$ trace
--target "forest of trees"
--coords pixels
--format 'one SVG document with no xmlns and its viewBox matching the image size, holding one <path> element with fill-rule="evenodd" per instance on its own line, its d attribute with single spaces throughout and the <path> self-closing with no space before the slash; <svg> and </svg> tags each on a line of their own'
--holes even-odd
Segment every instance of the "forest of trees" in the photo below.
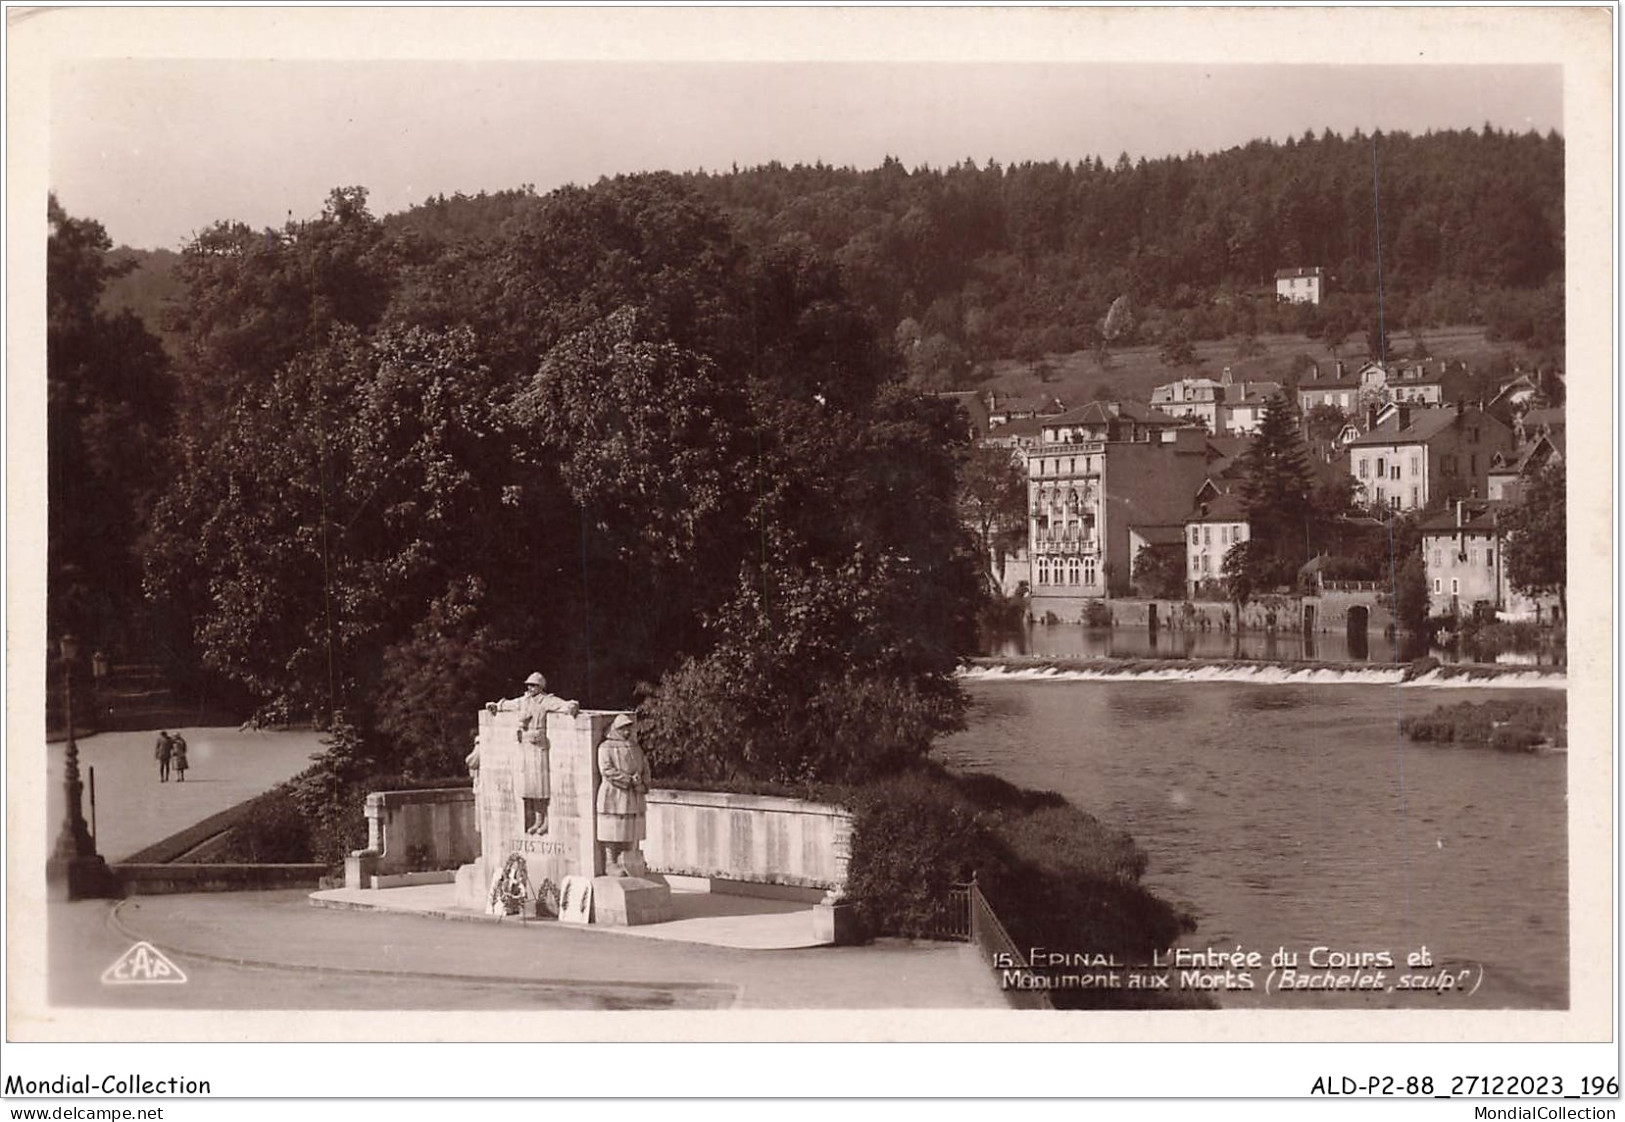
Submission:
<svg viewBox="0 0 1625 1122">
<path fill-rule="evenodd" d="M 691 178 L 735 216 L 747 240 L 757 244 L 798 237 L 840 261 L 854 291 L 884 326 L 914 319 L 925 339 L 940 335 L 975 360 L 1087 349 L 1099 344 L 1106 310 L 1122 295 L 1149 313 L 1139 320 L 1141 337 L 1157 342 L 1165 325 L 1198 339 L 1281 330 L 1318 332 L 1328 323 L 1358 334 L 1374 319 L 1379 241 L 1390 337 L 1407 326 L 1494 321 L 1509 337 L 1560 339 L 1563 217 L 1563 141 L 1559 135 L 1513 134 L 1486 127 L 1481 131 L 1304 136 L 1281 144 L 1261 140 L 1222 153 L 1158 159 L 974 165 L 910 172 L 894 159 L 871 171 L 779 165 Z M 1272 280 L 1278 268 L 1314 265 L 1327 269 L 1337 298 L 1320 309 L 1276 307 Z"/>
<path fill-rule="evenodd" d="M 1472 322 L 1561 357 L 1563 139 L 1486 130 L 1422 135 L 1324 135 L 1162 160 L 906 168 L 894 159 L 868 171 L 815 166 L 623 177 L 584 187 L 433 198 L 399 215 L 373 216 L 363 188 L 335 189 L 318 217 L 265 231 L 222 220 L 175 254 L 114 249 L 96 222 L 51 210 L 51 626 L 228 680 L 270 715 L 324 719 L 341 710 L 441 764 L 464 749 L 468 699 L 497 695 L 520 667 L 545 666 L 559 688 L 591 704 L 628 704 L 644 683 L 654 737 L 692 745 L 692 771 L 727 770 L 742 751 L 764 775 L 841 769 L 831 699 L 864 686 L 873 708 L 909 716 L 881 736 L 906 757 L 959 716 L 951 675 L 985 591 L 955 482 L 978 477 L 951 406 L 916 391 L 958 384 L 988 360 L 1156 341 L 1175 362 L 1193 340 L 1280 330 L 1345 336 L 1371 327 L 1379 233 L 1389 337 L 1424 324 Z M 1278 305 L 1274 269 L 1312 263 L 1330 271 L 1334 296 L 1321 307 Z"/>
<path fill-rule="evenodd" d="M 1563 321 L 1564 141 L 1558 134 L 1512 133 L 1486 127 L 1480 130 L 1304 136 L 1281 143 L 1260 140 L 1225 152 L 1108 163 L 1097 156 L 1062 162 L 907 169 L 894 158 L 870 170 L 781 164 L 683 176 L 699 197 L 720 208 L 741 244 L 757 251 L 789 244 L 813 251 L 838 268 L 849 296 L 887 338 L 906 345 L 912 380 L 933 389 L 966 385 L 978 364 L 1137 343 L 1168 344 L 1279 332 L 1358 341 L 1382 328 L 1391 352 L 1422 327 L 1485 324 L 1491 341 L 1524 344 L 1544 366 L 1562 366 Z M 531 187 L 434 199 L 383 220 L 386 235 L 410 261 L 471 252 L 541 204 Z M 1276 304 L 1272 277 L 1278 268 L 1315 265 L 1328 271 L 1331 295 L 1321 306 Z M 118 291 L 123 303 L 146 313 L 172 286 L 173 253 L 146 254 L 143 272 Z M 1379 236 L 1384 315 L 1377 315 Z"/>
</svg>

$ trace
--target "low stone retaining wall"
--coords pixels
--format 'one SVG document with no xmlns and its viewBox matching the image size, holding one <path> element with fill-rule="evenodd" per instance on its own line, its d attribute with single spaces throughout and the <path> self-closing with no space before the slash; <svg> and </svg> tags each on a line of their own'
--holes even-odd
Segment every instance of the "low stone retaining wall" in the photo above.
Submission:
<svg viewBox="0 0 1625 1122">
<path fill-rule="evenodd" d="M 369 828 L 368 848 L 356 851 L 346 860 L 345 881 L 349 888 L 385 888 L 417 883 L 452 882 L 457 867 L 479 858 L 480 846 L 475 813 L 475 798 L 472 788 L 435 788 L 409 791 L 370 792 L 364 806 Z"/>
<path fill-rule="evenodd" d="M 1369 634 L 1380 635 L 1394 622 L 1387 594 L 1368 591 L 1334 591 L 1317 597 L 1264 595 L 1249 602 L 1240 614 L 1243 628 L 1255 632 L 1270 630 L 1272 613 L 1274 630 L 1283 633 L 1303 631 L 1304 607 L 1314 608 L 1315 632 L 1340 632 L 1346 630 L 1350 608 L 1365 608 Z M 1148 630 L 1151 605 L 1155 605 L 1160 631 L 1201 630 L 1220 632 L 1234 625 L 1237 609 L 1233 603 L 1208 600 L 1189 601 L 1192 614 L 1185 614 L 1185 600 L 1154 600 L 1126 597 L 1097 601 L 1109 613 L 1112 628 Z M 1078 625 L 1087 619 L 1089 600 L 1079 597 L 1034 597 L 1028 607 L 1034 622 L 1044 623 L 1046 614 L 1053 614 L 1060 625 Z"/>
<path fill-rule="evenodd" d="M 655 788 L 647 794 L 648 821 L 643 851 L 651 871 L 712 879 L 714 890 L 728 891 L 731 884 L 746 883 L 822 889 L 837 897 L 846 882 L 852 825 L 850 813 L 842 808 L 790 798 Z"/>
<path fill-rule="evenodd" d="M 127 895 L 136 895 L 304 888 L 317 889 L 328 868 L 320 864 L 167 864 L 125 863 L 113 865 L 112 870 Z"/>
</svg>

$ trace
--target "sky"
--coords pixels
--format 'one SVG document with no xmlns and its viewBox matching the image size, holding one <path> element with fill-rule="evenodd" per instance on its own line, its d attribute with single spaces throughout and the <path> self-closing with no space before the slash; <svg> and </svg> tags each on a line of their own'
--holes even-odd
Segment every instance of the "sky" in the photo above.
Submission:
<svg viewBox="0 0 1625 1122">
<path fill-rule="evenodd" d="M 623 172 L 742 168 L 771 160 L 871 167 L 892 154 L 906 165 L 1104 159 L 1218 151 L 1259 137 L 1280 140 L 1305 132 L 1477 128 L 1563 130 L 1562 68 L 1553 64 L 1324 65 L 1110 62 L 632 61 L 204 60 L 199 59 L 67 59 L 51 71 L 48 179 L 69 214 L 100 220 L 116 244 L 175 249 L 218 219 L 240 220 L 260 228 L 315 215 L 333 186 L 365 186 L 376 215 L 402 210 L 438 193 L 491 191 L 531 184 L 541 191 Z"/>
</svg>

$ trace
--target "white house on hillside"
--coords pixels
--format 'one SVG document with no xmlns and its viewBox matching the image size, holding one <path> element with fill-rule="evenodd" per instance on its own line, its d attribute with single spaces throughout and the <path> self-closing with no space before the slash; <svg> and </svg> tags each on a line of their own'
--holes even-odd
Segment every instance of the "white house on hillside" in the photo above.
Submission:
<svg viewBox="0 0 1625 1122">
<path fill-rule="evenodd" d="M 1279 270 L 1275 275 L 1277 298 L 1283 302 L 1320 304 L 1325 292 L 1325 276 L 1322 267 L 1302 267 Z"/>
</svg>

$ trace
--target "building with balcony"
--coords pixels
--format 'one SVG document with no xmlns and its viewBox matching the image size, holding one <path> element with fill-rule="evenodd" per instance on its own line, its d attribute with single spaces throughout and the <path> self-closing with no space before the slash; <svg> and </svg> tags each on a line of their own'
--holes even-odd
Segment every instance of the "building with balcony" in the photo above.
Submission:
<svg viewBox="0 0 1625 1122">
<path fill-rule="evenodd" d="M 1053 610 L 1059 618 L 1076 618 L 1083 600 L 1126 592 L 1132 575 L 1131 526 L 1180 526 L 1189 512 L 1192 498 L 1207 477 L 1208 453 L 1206 434 L 1199 428 L 1136 403 L 1097 403 L 1045 421 L 1042 441 L 1027 457 L 1030 518 L 1029 546 L 1032 563 L 1032 610 L 1036 617 Z"/>
</svg>

